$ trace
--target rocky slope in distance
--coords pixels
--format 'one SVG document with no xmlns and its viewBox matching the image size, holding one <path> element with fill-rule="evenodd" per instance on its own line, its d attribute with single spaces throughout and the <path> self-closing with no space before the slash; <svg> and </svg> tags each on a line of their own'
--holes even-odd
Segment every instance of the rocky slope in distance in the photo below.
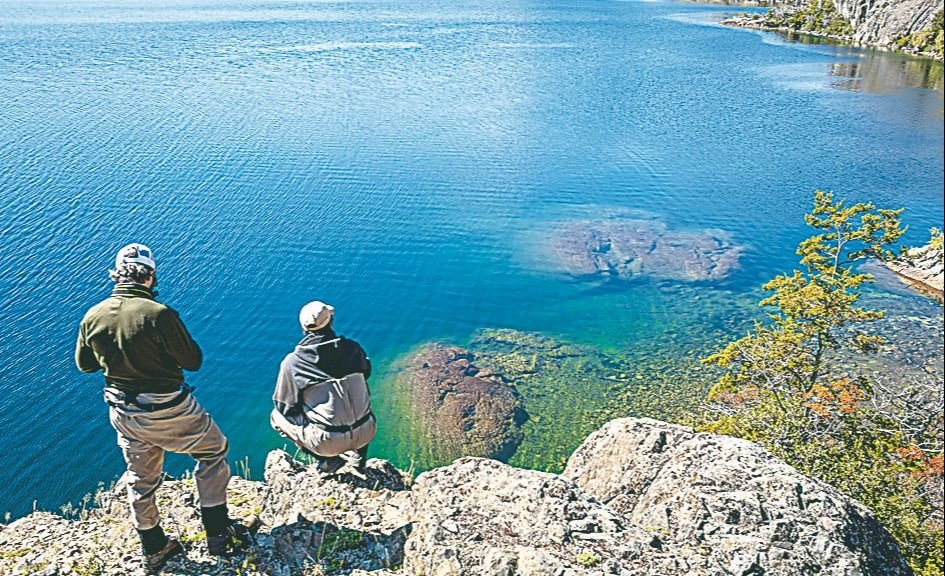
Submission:
<svg viewBox="0 0 945 576">
<path fill-rule="evenodd" d="M 728 20 L 724 23 L 752 28 L 802 32 L 829 37 L 844 41 L 926 55 L 942 61 L 943 55 L 943 8 L 940 0 L 896 0 L 885 2 L 876 2 L 872 0 L 788 0 L 775 3 L 774 7 L 766 13 L 758 15 L 748 15 Z"/>
<path fill-rule="evenodd" d="M 893 576 L 911 574 L 893 540 L 864 507 L 825 484 L 806 477 L 749 442 L 646 419 L 614 419 L 592 435 L 574 452 L 563 475 L 520 469 L 489 459 L 466 457 L 413 478 L 382 460 L 371 459 L 362 478 L 345 471 L 327 480 L 280 450 L 269 453 L 263 483 L 234 478 L 228 500 L 235 513 L 259 512 L 265 523 L 252 552 L 228 560 L 209 557 L 196 513 L 193 480 L 167 481 L 158 492 L 166 529 L 187 543 L 187 555 L 168 564 L 163 573 L 180 575 L 305 576 L 341 574 L 475 576 L 613 574 L 626 576 L 753 575 Z M 138 575 L 136 540 L 123 500 L 121 482 L 113 490 L 99 493 L 96 506 L 73 521 L 39 511 L 0 529 L 0 575 Z"/>
</svg>

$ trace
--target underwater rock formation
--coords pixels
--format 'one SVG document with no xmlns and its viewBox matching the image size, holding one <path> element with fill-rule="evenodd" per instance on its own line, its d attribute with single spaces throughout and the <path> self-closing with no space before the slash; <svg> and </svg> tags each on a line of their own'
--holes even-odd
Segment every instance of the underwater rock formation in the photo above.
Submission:
<svg viewBox="0 0 945 576">
<path fill-rule="evenodd" d="M 436 439 L 430 446 L 435 460 L 449 461 L 460 456 L 480 456 L 507 460 L 514 452 L 522 438 L 520 427 L 527 418 L 517 391 L 498 374 L 477 365 L 475 353 L 459 347 L 428 343 L 410 357 L 398 380 L 409 402 L 423 436 Z"/>
<path fill-rule="evenodd" d="M 723 279 L 737 269 L 742 249 L 733 245 L 727 234 L 721 230 L 687 231 L 670 230 L 660 220 L 575 221 L 563 224 L 551 234 L 549 251 L 554 267 L 574 277 L 611 277 L 629 279 L 644 276 L 659 279 L 686 281 L 705 281 Z"/>
<path fill-rule="evenodd" d="M 667 576 L 736 574 L 905 576 L 910 573 L 893 539 L 863 506 L 823 483 L 804 476 L 753 443 L 647 419 L 619 419 L 594 432 L 572 456 L 564 476 L 520 469 L 489 459 L 465 458 L 412 479 L 384 460 L 370 459 L 361 477 L 345 469 L 329 479 L 278 450 L 267 457 L 264 483 L 234 478 L 227 498 L 234 516 L 258 512 L 264 522 L 253 551 L 229 559 L 209 557 L 201 530 L 193 479 L 165 482 L 157 492 L 167 531 L 185 542 L 185 555 L 171 561 L 163 572 L 182 575 L 304 576 L 350 574 L 357 576 L 429 575 L 454 576 L 615 574 L 622 576 Z M 3 576 L 84 574 L 140 576 L 138 542 L 125 504 L 124 485 L 120 482 L 113 490 L 100 492 L 78 521 L 39 511 L 0 529 L 0 572 Z"/>
<path fill-rule="evenodd" d="M 589 433 L 614 416 L 608 414 L 618 406 L 626 408 L 620 397 L 633 387 L 626 380 L 630 367 L 625 357 L 604 353 L 596 348 L 569 343 L 537 333 L 505 329 L 487 329 L 476 332 L 468 347 L 476 352 L 478 365 L 498 373 L 519 392 L 529 419 L 523 426 L 523 439 L 509 463 L 518 466 L 556 472 L 562 470 L 569 455 Z"/>
</svg>

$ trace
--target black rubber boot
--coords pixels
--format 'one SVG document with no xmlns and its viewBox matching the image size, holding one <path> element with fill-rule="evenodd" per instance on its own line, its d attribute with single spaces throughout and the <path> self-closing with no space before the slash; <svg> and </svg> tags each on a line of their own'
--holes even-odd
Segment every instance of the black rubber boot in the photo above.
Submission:
<svg viewBox="0 0 945 576">
<path fill-rule="evenodd" d="M 241 520 L 237 520 L 229 518 L 226 504 L 213 507 L 201 508 L 202 519 L 207 532 L 207 539 L 208 551 L 211 555 L 220 556 L 230 556 L 241 552 L 247 549 L 255 543 L 254 535 L 262 524 L 259 518 L 254 515 Z"/>
</svg>

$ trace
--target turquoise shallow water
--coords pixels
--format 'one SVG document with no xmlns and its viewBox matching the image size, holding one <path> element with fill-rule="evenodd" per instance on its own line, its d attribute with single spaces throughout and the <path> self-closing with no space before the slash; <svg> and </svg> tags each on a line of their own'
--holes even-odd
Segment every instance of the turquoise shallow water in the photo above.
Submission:
<svg viewBox="0 0 945 576">
<path fill-rule="evenodd" d="M 316 297 L 335 304 L 339 330 L 363 342 L 382 373 L 397 355 L 430 338 L 462 342 L 482 326 L 535 330 L 629 354 L 643 341 L 669 334 L 683 347 L 709 328 L 731 324 L 731 310 L 710 303 L 750 301 L 759 283 L 794 264 L 793 247 L 805 234 L 802 217 L 815 188 L 831 189 L 848 198 L 905 207 L 912 243 L 943 222 L 943 98 L 941 65 L 873 51 L 814 44 L 714 25 L 723 8 L 664 2 L 348 2 L 182 1 L 169 3 L 6 0 L 0 4 L 0 419 L 0 510 L 22 515 L 34 506 L 54 509 L 120 474 L 123 466 L 99 395 L 100 377 L 77 374 L 71 361 L 76 325 L 86 309 L 108 293 L 107 269 L 117 247 L 134 240 L 150 244 L 159 259 L 161 299 L 178 309 L 207 354 L 204 368 L 189 379 L 230 438 L 234 460 L 248 455 L 254 474 L 260 473 L 265 452 L 283 443 L 267 426 L 269 399 L 278 362 L 297 340 L 296 310 Z M 532 247 L 558 221 L 630 209 L 648 211 L 675 228 L 722 228 L 747 249 L 741 270 L 723 283 L 686 287 L 648 282 L 603 286 L 574 282 L 535 265 Z M 391 438 L 381 437 L 374 454 L 410 463 Z M 397 393 L 396 386 L 377 386 L 381 413 Z M 180 473 L 187 461 L 172 458 L 168 469 Z"/>
</svg>

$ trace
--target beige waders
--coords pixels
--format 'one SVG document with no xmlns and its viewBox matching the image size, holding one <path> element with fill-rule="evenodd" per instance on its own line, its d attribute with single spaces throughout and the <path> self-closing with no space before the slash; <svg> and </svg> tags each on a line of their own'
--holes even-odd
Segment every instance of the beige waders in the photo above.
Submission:
<svg viewBox="0 0 945 576">
<path fill-rule="evenodd" d="M 297 416 L 288 418 L 276 408 L 271 412 L 270 423 L 275 430 L 301 448 L 318 456 L 329 458 L 353 450 L 357 450 L 369 444 L 376 434 L 376 421 L 371 410 L 370 396 L 363 373 L 356 372 L 341 378 L 331 378 L 324 372 L 325 379 L 302 389 L 303 412 Z M 276 388 L 285 387 L 292 383 L 291 377 L 282 372 Z M 331 344 L 334 340 L 322 344 Z"/>
<path fill-rule="evenodd" d="M 206 508 L 225 504 L 227 486 L 230 479 L 230 470 L 227 460 L 228 442 L 209 414 L 189 395 L 179 405 L 152 412 L 121 402 L 120 392 L 106 387 L 105 397 L 110 406 L 110 420 L 117 433 L 118 444 L 122 451 L 128 470 L 128 493 L 134 526 L 137 530 L 147 530 L 159 524 L 160 516 L 156 503 L 156 492 L 161 483 L 165 451 L 188 454 L 198 462 L 194 474 L 201 507 Z M 138 394 L 137 402 L 149 404 L 160 404 L 173 400 L 180 392 L 165 394 Z"/>
<path fill-rule="evenodd" d="M 294 424 L 276 409 L 271 412 L 270 419 L 271 426 L 281 435 L 294 443 L 301 448 L 321 457 L 333 457 L 348 451 L 359 449 L 371 442 L 376 433 L 376 419 L 372 416 L 364 423 L 348 431 L 342 432 L 330 432 L 312 422 L 306 422 L 302 425 Z"/>
</svg>

